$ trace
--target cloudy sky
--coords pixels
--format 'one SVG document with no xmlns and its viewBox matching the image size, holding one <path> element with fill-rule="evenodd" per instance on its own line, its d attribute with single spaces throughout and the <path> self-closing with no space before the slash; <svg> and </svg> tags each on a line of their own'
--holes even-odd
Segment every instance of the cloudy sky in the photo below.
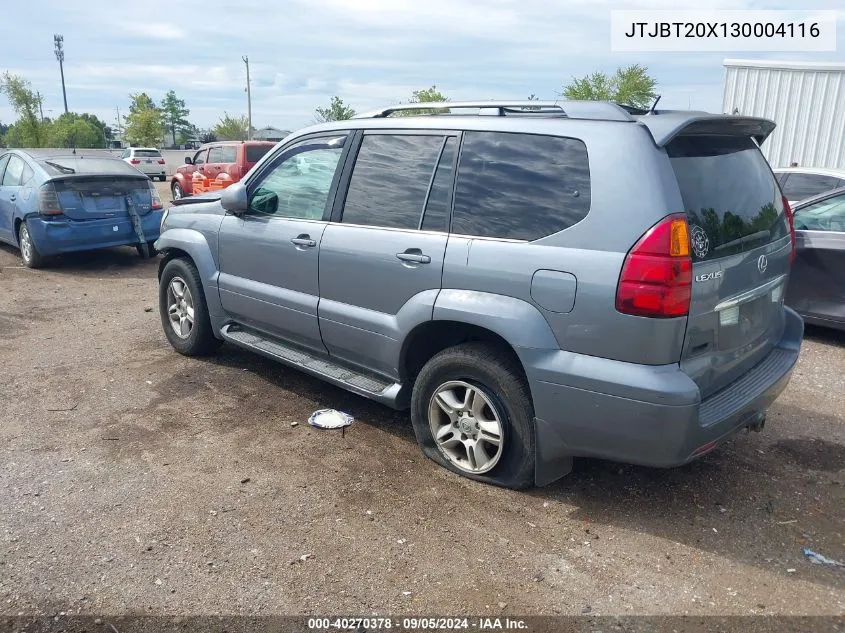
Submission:
<svg viewBox="0 0 845 633">
<path fill-rule="evenodd" d="M 619 64 L 644 63 L 659 83 L 661 106 L 721 111 L 724 58 L 765 58 L 845 62 L 845 11 L 838 12 L 838 51 L 822 53 L 613 53 L 610 49 L 610 10 L 615 9 L 678 8 L 785 9 L 796 3 L 747 0 L 640 0 L 298 0 L 178 1 L 25 0 L 0 25 L 0 69 L 25 76 L 45 98 L 45 115 L 57 116 L 63 109 L 58 65 L 53 52 L 53 33 L 63 33 L 68 104 L 72 111 L 94 113 L 114 126 L 117 107 L 126 112 L 130 92 L 145 91 L 157 102 L 169 88 L 175 90 L 191 110 L 190 120 L 202 128 L 211 125 L 224 113 L 246 114 L 244 54 L 250 56 L 254 125 L 295 129 L 311 122 L 315 110 L 336 94 L 359 111 L 406 100 L 413 90 L 434 84 L 452 99 L 524 98 L 533 93 L 552 100 L 571 78 L 598 70 L 612 72 Z M 15 117 L 4 97 L 0 96 L 0 122 L 11 123 Z M 841 0 L 816 0 L 813 9 L 841 8 Z"/>
</svg>

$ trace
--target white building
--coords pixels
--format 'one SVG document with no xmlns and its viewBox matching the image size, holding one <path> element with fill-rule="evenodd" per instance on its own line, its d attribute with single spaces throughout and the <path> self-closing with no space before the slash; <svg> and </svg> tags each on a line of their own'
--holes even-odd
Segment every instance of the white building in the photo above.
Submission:
<svg viewBox="0 0 845 633">
<path fill-rule="evenodd" d="M 728 60 L 723 61 L 726 71 L 722 112 L 769 118 L 777 123 L 777 128 L 761 147 L 772 167 L 787 167 L 794 163 L 808 167 L 845 168 L 845 63 L 818 63 L 763 60 Z"/>
</svg>

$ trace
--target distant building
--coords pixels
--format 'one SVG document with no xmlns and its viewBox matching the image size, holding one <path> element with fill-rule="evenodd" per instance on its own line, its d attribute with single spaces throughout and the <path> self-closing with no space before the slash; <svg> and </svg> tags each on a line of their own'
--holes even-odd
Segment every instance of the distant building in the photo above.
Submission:
<svg viewBox="0 0 845 633">
<path fill-rule="evenodd" d="M 845 113 L 845 62 L 822 63 L 818 62 L 759 60 L 724 60 L 726 70 L 723 104 L 723 112 L 772 119 L 778 126 L 760 148 L 773 167 L 786 167 L 796 163 L 802 167 L 845 168 L 845 125 L 842 120 Z"/>
<path fill-rule="evenodd" d="M 257 140 L 277 142 L 280 141 L 286 137 L 292 132 L 283 130 L 269 126 L 255 130 L 252 136 L 253 140 Z"/>
</svg>

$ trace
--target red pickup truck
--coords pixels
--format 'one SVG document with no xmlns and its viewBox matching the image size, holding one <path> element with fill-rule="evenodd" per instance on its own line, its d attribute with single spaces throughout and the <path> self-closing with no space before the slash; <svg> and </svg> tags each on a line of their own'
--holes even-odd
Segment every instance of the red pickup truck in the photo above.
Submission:
<svg viewBox="0 0 845 633">
<path fill-rule="evenodd" d="M 225 141 L 202 145 L 193 157 L 185 157 L 185 164 L 177 169 L 171 180 L 171 189 L 174 201 L 193 194 L 192 184 L 194 173 L 198 171 L 209 181 L 213 181 L 223 174 L 227 175 L 226 181 L 235 182 L 239 181 L 259 159 L 277 144 L 269 141 Z"/>
</svg>

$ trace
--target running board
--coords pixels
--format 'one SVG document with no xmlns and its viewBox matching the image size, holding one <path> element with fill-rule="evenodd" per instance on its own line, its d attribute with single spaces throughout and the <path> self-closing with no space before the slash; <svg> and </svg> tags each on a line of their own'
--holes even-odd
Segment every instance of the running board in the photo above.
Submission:
<svg viewBox="0 0 845 633">
<path fill-rule="evenodd" d="M 381 377 L 363 373 L 323 358 L 318 357 L 307 351 L 278 341 L 258 332 L 244 330 L 234 324 L 227 324 L 222 328 L 221 333 L 225 340 L 279 362 L 324 380 L 339 387 L 397 409 L 405 407 L 399 403 L 402 392 L 402 385 Z"/>
</svg>

